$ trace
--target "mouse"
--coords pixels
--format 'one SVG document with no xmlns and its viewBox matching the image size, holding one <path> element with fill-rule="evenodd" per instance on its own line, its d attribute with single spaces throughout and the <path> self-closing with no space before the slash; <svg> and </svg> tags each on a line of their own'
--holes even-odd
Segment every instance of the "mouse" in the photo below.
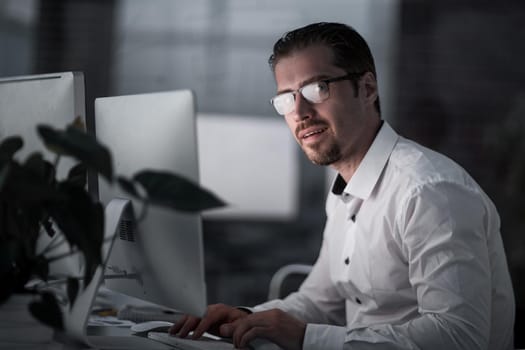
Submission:
<svg viewBox="0 0 525 350">
<path fill-rule="evenodd" d="M 168 332 L 169 328 L 174 324 L 172 322 L 164 321 L 146 321 L 148 322 L 143 322 L 135 324 L 130 328 L 131 331 L 136 334 L 145 334 L 148 332 Z"/>
</svg>

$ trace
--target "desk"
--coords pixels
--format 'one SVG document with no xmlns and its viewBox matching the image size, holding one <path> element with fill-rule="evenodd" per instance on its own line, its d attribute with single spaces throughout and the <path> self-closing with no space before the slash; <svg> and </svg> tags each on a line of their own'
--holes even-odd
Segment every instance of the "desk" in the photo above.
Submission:
<svg viewBox="0 0 525 350">
<path fill-rule="evenodd" d="M 35 320 L 28 310 L 29 303 L 33 300 L 34 296 L 22 295 L 13 295 L 8 301 L 0 306 L 0 350 L 63 350 L 87 348 L 76 345 L 67 345 L 59 341 L 61 336 L 57 335 L 53 329 Z M 105 326 L 91 326 L 87 330 L 90 342 L 92 338 L 98 345 L 102 341 L 110 340 L 108 338 L 115 337 L 116 342 L 122 342 L 126 346 L 120 348 L 133 350 L 137 349 L 159 349 L 161 350 L 170 349 L 170 347 L 154 341 L 144 338 L 132 336 L 129 327 Z"/>
<path fill-rule="evenodd" d="M 28 305 L 34 296 L 18 295 L 13 295 L 6 304 L 0 305 L 0 350 L 69 350 L 88 349 L 89 347 L 77 344 L 68 344 L 65 338 L 51 328 L 35 320 L 28 310 Z M 133 335 L 129 326 L 116 326 L 112 325 L 98 326 L 87 326 L 86 335 L 93 349 L 147 350 L 166 350 L 175 348 L 156 341 Z M 256 340 L 254 345 L 257 350 L 272 350 L 279 349 L 276 345 L 262 340 Z M 225 344 L 221 349 L 233 349 L 233 345 Z"/>
</svg>

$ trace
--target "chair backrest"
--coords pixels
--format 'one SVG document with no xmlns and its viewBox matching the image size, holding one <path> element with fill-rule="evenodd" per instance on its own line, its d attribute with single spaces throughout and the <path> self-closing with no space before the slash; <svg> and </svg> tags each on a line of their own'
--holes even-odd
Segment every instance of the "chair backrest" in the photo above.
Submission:
<svg viewBox="0 0 525 350">
<path fill-rule="evenodd" d="M 269 285 L 268 300 L 278 299 L 284 297 L 284 288 L 283 288 L 285 281 L 295 274 L 295 278 L 300 277 L 301 282 L 310 272 L 313 266 L 305 264 L 288 264 L 278 269 L 273 275 Z"/>
</svg>

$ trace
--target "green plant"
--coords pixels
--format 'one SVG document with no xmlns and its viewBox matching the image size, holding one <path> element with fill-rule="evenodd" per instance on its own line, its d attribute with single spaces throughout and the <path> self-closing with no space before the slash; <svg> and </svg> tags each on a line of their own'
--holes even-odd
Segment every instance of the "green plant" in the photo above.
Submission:
<svg viewBox="0 0 525 350">
<path fill-rule="evenodd" d="M 106 181 L 115 182 L 125 191 L 144 202 L 144 208 L 151 204 L 165 206 L 174 210 L 195 212 L 225 205 L 218 197 L 181 176 L 174 174 L 146 169 L 129 178 L 114 175 L 110 151 L 92 136 L 83 131 L 83 126 L 77 120 L 63 131 L 44 125 L 38 125 L 37 130 L 47 149 L 56 154 L 54 162 L 47 161 L 40 152 L 31 153 L 23 162 L 16 159 L 15 155 L 23 146 L 23 140 L 18 136 L 6 137 L 0 144 L 0 279 L 0 304 L 7 301 L 12 294 L 38 294 L 42 297 L 29 305 L 31 313 L 41 321 L 59 329 L 63 326 L 57 301 L 53 294 L 27 285 L 35 277 L 47 282 L 49 276 L 49 263 L 78 251 L 84 258 L 84 285 L 88 284 L 97 268 L 102 262 L 101 248 L 104 236 L 104 207 L 99 201 L 92 198 L 86 189 L 87 170 L 92 170 L 102 175 Z M 54 237 L 57 227 L 70 245 L 70 253 L 51 255 L 48 249 L 41 252 L 36 251 L 37 238 L 43 233 Z M 60 160 L 64 156 L 75 158 L 78 162 L 69 172 L 65 179 L 57 179 L 56 170 Z M 79 289 L 78 278 L 70 277 L 67 281 L 67 295 L 73 302 Z"/>
</svg>

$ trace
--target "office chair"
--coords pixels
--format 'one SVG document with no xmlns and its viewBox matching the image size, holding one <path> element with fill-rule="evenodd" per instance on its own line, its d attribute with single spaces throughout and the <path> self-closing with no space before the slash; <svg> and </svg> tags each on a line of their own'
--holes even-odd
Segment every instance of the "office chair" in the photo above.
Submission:
<svg viewBox="0 0 525 350">
<path fill-rule="evenodd" d="M 269 285 L 268 300 L 283 298 L 291 292 L 296 290 L 312 269 L 312 265 L 302 264 L 288 264 L 278 269 L 272 277 Z"/>
</svg>

